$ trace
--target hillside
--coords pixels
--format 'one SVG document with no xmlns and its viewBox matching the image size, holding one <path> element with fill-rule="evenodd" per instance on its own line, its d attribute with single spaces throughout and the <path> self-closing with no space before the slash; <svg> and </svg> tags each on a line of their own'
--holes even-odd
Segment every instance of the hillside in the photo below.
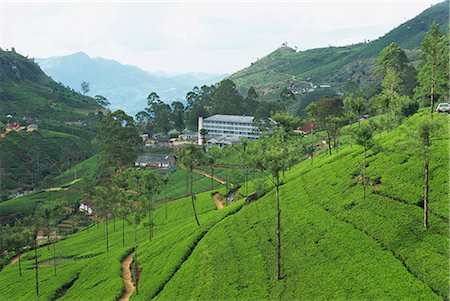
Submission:
<svg viewBox="0 0 450 301">
<path fill-rule="evenodd" d="M 448 299 L 449 280 L 448 259 L 448 173 L 449 121 L 448 115 L 435 115 L 441 130 L 433 142 L 432 152 L 437 160 L 433 160 L 430 167 L 430 229 L 424 230 L 422 226 L 422 167 L 420 158 L 407 154 L 400 146 L 412 142 L 410 132 L 414 131 L 421 120 L 430 116 L 423 110 L 408 119 L 398 128 L 388 133 L 378 134 L 375 138 L 378 147 L 369 152 L 367 175 L 371 181 L 366 199 L 362 195 L 362 188 L 358 177 L 363 151 L 360 146 L 346 146 L 333 156 L 321 155 L 312 162 L 306 160 L 295 166 L 286 175 L 286 182 L 281 188 L 281 200 L 282 280 L 276 281 L 276 205 L 273 190 L 249 205 L 245 205 L 240 201 L 222 210 L 216 210 L 208 192 L 198 196 L 197 205 L 202 226 L 196 227 L 189 199 L 183 199 L 158 206 L 154 214 L 156 237 L 148 242 L 147 231 L 142 225 L 138 229 L 138 260 L 141 271 L 138 294 L 132 293 L 131 300 L 179 300 L 204 299 L 227 300 L 240 299 L 263 300 L 267 299 L 344 300 L 437 300 Z M 102 222 L 100 230 L 96 226 L 56 243 L 57 277 L 53 276 L 53 249 L 39 248 L 40 300 L 56 299 L 67 300 L 117 300 L 124 292 L 120 263 L 132 250 L 132 226 L 127 225 L 125 247 L 121 241 L 121 232 L 109 223 L 110 251 L 106 253 Z M 0 273 L 0 300 L 27 300 L 34 297 L 33 251 L 22 255 L 23 277 L 18 277 L 18 263 L 6 266 Z"/>
<path fill-rule="evenodd" d="M 302 88 L 308 89 L 314 86 L 330 85 L 332 90 L 339 91 L 346 82 L 350 80 L 372 89 L 381 80 L 373 75 L 372 71 L 376 58 L 381 50 L 394 41 L 407 51 L 409 58 L 413 61 L 417 59 L 417 55 L 424 35 L 429 29 L 432 22 L 436 21 L 442 30 L 446 31 L 449 23 L 449 0 L 433 6 L 414 18 L 408 21 L 376 40 L 367 43 L 363 43 L 341 47 L 332 47 L 320 48 L 297 52 L 289 47 L 282 47 L 253 63 L 248 67 L 233 74 L 229 78 L 233 80 L 241 89 L 246 90 L 251 86 L 255 87 L 258 93 L 266 100 L 278 100 L 281 89 L 288 87 L 301 97 Z"/>
<path fill-rule="evenodd" d="M 31 59 L 25 57 L 13 51 L 8 51 L 0 50 L 0 116 L 3 121 L 6 115 L 11 114 L 17 119 L 31 119 L 65 121 L 73 121 L 85 118 L 88 112 L 97 112 L 100 108 L 90 97 L 85 97 L 58 84 L 44 74 L 37 64 Z"/>
<path fill-rule="evenodd" d="M 105 110 L 96 104 L 92 98 L 83 96 L 58 84 L 45 75 L 34 61 L 19 54 L 14 51 L 6 51 L 0 50 L 0 119 L 3 125 L 0 131 L 0 147 L 2 154 L 0 158 L 1 175 L 0 200 L 7 199 L 12 192 L 19 192 L 35 189 L 41 185 L 44 178 L 58 174 L 72 165 L 87 158 L 95 152 L 95 148 L 90 142 L 96 134 L 97 113 Z M 22 130 L 3 133 L 3 126 L 11 122 L 15 122 L 24 127 L 32 124 L 38 127 L 37 131 L 29 132 Z"/>
<path fill-rule="evenodd" d="M 129 65 L 125 65 L 113 60 L 110 60 L 99 57 L 91 58 L 86 54 L 82 52 L 78 52 L 71 55 L 36 59 L 43 70 L 54 79 L 68 86 L 79 92 L 81 81 L 89 82 L 91 91 L 87 94 L 92 96 L 99 95 L 103 95 L 111 101 L 111 110 L 121 109 L 132 115 L 144 109 L 147 104 L 146 99 L 150 92 L 155 91 L 160 96 L 162 100 L 170 103 L 176 100 L 183 101 L 186 94 L 189 91 L 195 86 L 201 86 L 205 84 L 212 84 L 223 78 L 226 75 L 212 74 L 201 74 L 191 73 L 175 75 L 171 75 L 160 72 L 154 73 L 149 73 L 137 67 Z"/>
</svg>

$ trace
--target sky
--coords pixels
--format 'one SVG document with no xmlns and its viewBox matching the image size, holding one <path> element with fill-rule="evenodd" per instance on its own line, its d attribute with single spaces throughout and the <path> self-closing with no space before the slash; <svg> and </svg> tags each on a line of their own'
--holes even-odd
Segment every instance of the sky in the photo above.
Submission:
<svg viewBox="0 0 450 301">
<path fill-rule="evenodd" d="M 234 73 L 279 47 L 284 42 L 300 50 L 330 46 L 341 46 L 376 39 L 440 1 L 430 0 L 394 0 L 300 1 L 258 1 L 254 0 L 240 1 L 232 0 L 186 1 L 81 1 L 42 1 L 0 0 L 0 47 L 7 49 L 14 47 L 20 54 L 41 58 L 71 54 L 80 50 L 92 57 L 101 57 L 136 66 L 148 71 L 163 71 L 169 73 L 202 72 L 209 73 Z"/>
</svg>

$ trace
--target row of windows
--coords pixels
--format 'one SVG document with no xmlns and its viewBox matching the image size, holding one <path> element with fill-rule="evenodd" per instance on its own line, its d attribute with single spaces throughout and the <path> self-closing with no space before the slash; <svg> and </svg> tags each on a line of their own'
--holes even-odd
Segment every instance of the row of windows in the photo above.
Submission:
<svg viewBox="0 0 450 301">
<path fill-rule="evenodd" d="M 230 122 L 214 121 L 204 121 L 204 124 L 212 124 L 227 125 L 231 125 L 248 126 L 253 126 L 253 123 L 246 123 Z"/>
<path fill-rule="evenodd" d="M 235 129 L 252 130 L 256 128 L 252 126 L 242 126 L 218 125 L 214 125 L 204 124 L 203 127 L 207 129 L 208 128 L 217 128 L 222 129 L 220 128 L 227 129 Z"/>
<path fill-rule="evenodd" d="M 257 132 L 250 130 L 252 131 L 241 131 L 235 130 L 235 131 L 228 129 L 206 129 L 208 133 L 231 133 L 248 134 L 257 133 Z"/>
</svg>

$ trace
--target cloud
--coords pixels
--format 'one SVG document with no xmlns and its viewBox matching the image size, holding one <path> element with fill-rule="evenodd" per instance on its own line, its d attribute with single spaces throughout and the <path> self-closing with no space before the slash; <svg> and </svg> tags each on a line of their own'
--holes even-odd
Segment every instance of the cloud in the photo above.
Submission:
<svg viewBox="0 0 450 301">
<path fill-rule="evenodd" d="M 170 72 L 202 71 L 207 72 L 230 73 L 248 65 L 252 61 L 277 48 L 285 41 L 301 50 L 332 45 L 337 46 L 376 38 L 416 15 L 437 1 L 345 1 L 331 0 L 314 2 L 308 1 L 289 2 L 247 1 L 243 2 L 231 1 L 186 1 L 163 2 L 120 2 L 97 1 L 24 3 L 8 1 L 2 3 L 3 11 L 1 22 L 2 48 L 13 47 L 24 54 L 36 57 L 46 57 L 83 51 L 92 56 L 100 56 L 139 66 L 148 70 L 162 70 Z"/>
</svg>

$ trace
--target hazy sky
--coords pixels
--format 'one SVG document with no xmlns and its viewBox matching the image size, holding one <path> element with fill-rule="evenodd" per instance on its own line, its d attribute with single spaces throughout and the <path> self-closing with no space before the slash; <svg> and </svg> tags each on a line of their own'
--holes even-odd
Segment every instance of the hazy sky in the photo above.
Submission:
<svg viewBox="0 0 450 301">
<path fill-rule="evenodd" d="M 393 1 L 330 1 L 150 1 L 36 1 L 0 0 L 0 47 L 5 48 L 15 47 L 16 51 L 32 57 L 45 57 L 70 54 L 81 50 L 92 56 L 99 56 L 138 66 L 149 71 L 162 70 L 169 73 L 198 71 L 213 73 L 231 73 L 240 69 L 277 48 L 285 41 L 301 50 L 331 45 L 338 46 L 376 39 L 439 1 L 426 0 L 414 1 L 401 0 Z"/>
</svg>

